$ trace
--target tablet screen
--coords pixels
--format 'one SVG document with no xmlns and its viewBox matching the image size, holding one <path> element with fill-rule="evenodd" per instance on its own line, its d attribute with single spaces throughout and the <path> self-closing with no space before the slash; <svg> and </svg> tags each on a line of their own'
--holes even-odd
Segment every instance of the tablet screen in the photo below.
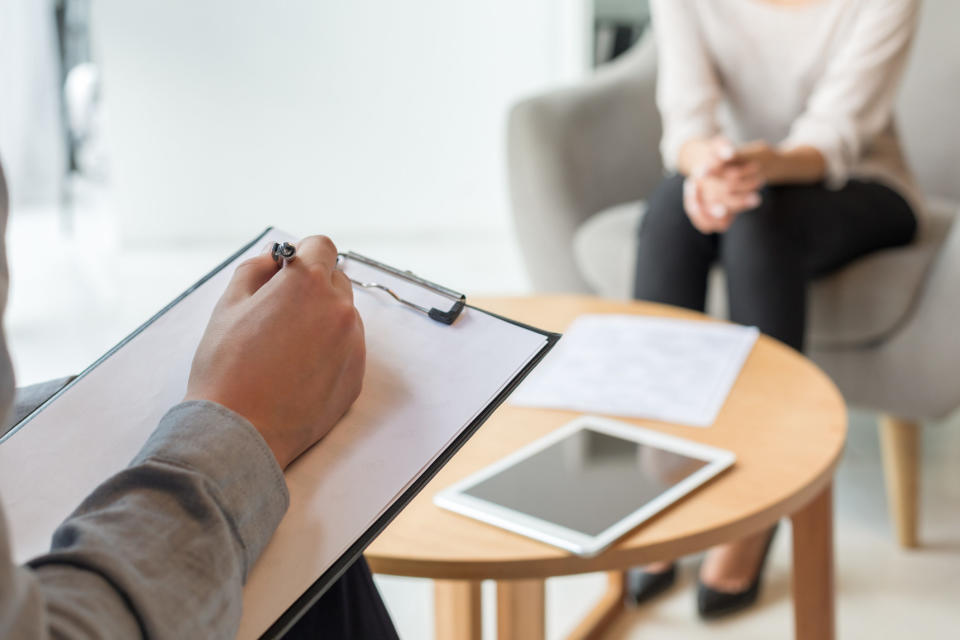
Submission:
<svg viewBox="0 0 960 640">
<path fill-rule="evenodd" d="M 706 460 L 690 457 L 639 442 L 585 428 L 577 431 L 490 477 L 462 490 L 464 494 L 493 503 L 590 536 L 596 536 L 708 464 Z"/>
</svg>

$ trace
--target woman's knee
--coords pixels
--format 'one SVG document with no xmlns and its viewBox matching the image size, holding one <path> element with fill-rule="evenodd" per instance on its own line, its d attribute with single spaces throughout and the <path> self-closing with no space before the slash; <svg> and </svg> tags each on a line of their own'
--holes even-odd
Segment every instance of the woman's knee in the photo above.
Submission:
<svg viewBox="0 0 960 640">
<path fill-rule="evenodd" d="M 648 199 L 646 211 L 640 228 L 642 236 L 653 234 L 660 238 L 687 234 L 695 230 L 686 215 L 683 203 L 683 177 L 679 175 L 674 175 L 663 179 Z"/>
<path fill-rule="evenodd" d="M 776 269 L 778 265 L 786 266 L 792 270 L 802 264 L 803 240 L 801 230 L 789 214 L 777 208 L 774 194 L 766 192 L 759 206 L 741 213 L 724 235 L 721 245 L 721 257 L 728 270 L 732 267 L 745 268 L 749 271 L 768 269 Z"/>
<path fill-rule="evenodd" d="M 651 206 L 663 206 L 678 207 L 682 208 L 684 176 L 678 174 L 674 174 L 662 179 L 651 195 L 649 199 Z"/>
<path fill-rule="evenodd" d="M 738 245 L 771 247 L 797 243 L 800 239 L 796 222 L 793 215 L 784 208 L 777 205 L 777 195 L 775 190 L 763 189 L 761 202 L 757 207 L 741 212 L 737 217 L 725 235 L 726 240 Z"/>
</svg>

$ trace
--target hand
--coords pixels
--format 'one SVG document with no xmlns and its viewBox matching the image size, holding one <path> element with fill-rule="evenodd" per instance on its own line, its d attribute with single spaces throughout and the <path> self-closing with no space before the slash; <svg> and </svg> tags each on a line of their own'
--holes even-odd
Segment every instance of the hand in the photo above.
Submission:
<svg viewBox="0 0 960 640">
<path fill-rule="evenodd" d="M 296 258 L 280 271 L 268 253 L 241 263 L 217 305 L 192 362 L 186 400 L 204 399 L 218 403 L 247 418 L 262 435 L 282 468 L 329 432 L 359 395 L 365 366 L 365 347 L 362 321 L 353 304 L 352 285 L 342 272 L 335 269 L 337 250 L 328 237 L 311 236 L 298 243 Z"/>
<path fill-rule="evenodd" d="M 765 182 L 757 164 L 752 162 L 729 159 L 687 178 L 683 188 L 684 207 L 694 227 L 704 234 L 725 232 L 741 212 L 758 206 L 761 200 L 759 192 Z"/>
<path fill-rule="evenodd" d="M 712 172 L 734 157 L 736 151 L 734 145 L 723 135 L 707 138 L 693 139 L 684 144 L 680 151 L 678 162 L 679 171 L 687 175 L 701 177 Z"/>
<path fill-rule="evenodd" d="M 775 181 L 779 177 L 782 154 L 763 141 L 754 141 L 740 146 L 730 158 L 731 164 L 752 165 L 765 183 Z"/>
<path fill-rule="evenodd" d="M 738 149 L 732 159 L 733 162 L 752 163 L 757 165 L 765 183 L 770 184 L 809 184 L 818 182 L 824 179 L 827 173 L 826 158 L 820 150 L 811 146 L 800 146 L 784 149 L 776 149 L 761 141 L 746 143 Z"/>
</svg>

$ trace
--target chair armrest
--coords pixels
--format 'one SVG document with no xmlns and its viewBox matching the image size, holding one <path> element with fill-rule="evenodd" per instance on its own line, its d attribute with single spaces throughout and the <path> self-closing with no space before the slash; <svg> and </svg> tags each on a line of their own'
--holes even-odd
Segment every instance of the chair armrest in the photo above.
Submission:
<svg viewBox="0 0 960 640">
<path fill-rule="evenodd" d="M 953 209 L 958 212 L 918 297 L 914 312 L 901 330 L 889 339 L 880 350 L 887 366 L 896 367 L 900 372 L 900 380 L 893 385 L 899 389 L 909 389 L 911 410 L 903 413 L 905 418 L 943 418 L 960 405 L 960 296 L 960 204 L 953 202 Z"/>
<path fill-rule="evenodd" d="M 960 212 L 951 224 L 914 304 L 912 312 L 895 333 L 880 343 L 862 348 L 821 351 L 811 355 L 838 383 L 849 403 L 875 410 L 882 411 L 901 418 L 920 421 L 943 418 L 960 406 L 960 333 L 957 329 L 960 303 L 957 293 L 960 289 Z M 951 210 L 960 211 L 960 205 L 954 203 Z"/>
<path fill-rule="evenodd" d="M 530 98 L 515 105 L 508 116 L 508 168 L 512 208 L 520 245 L 536 291 L 590 291 L 575 265 L 572 250 L 573 233 L 586 218 L 610 206 L 645 197 L 663 176 L 659 153 L 660 121 L 654 98 L 656 60 L 653 37 L 651 33 L 631 51 L 578 85 Z"/>
</svg>

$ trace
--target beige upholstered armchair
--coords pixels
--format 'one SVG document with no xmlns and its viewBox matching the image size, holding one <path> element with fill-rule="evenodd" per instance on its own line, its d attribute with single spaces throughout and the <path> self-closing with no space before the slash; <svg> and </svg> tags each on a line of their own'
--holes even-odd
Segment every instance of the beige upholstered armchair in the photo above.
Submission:
<svg viewBox="0 0 960 640">
<path fill-rule="evenodd" d="M 914 246 L 876 253 L 813 284 L 809 314 L 809 355 L 834 378 L 850 404 L 882 413 L 880 424 L 889 503 L 900 543 L 908 547 L 917 544 L 917 464 L 920 423 L 947 415 L 960 405 L 960 224 L 953 224 L 960 204 L 960 128 L 955 121 L 960 109 L 960 56 L 952 26 L 960 23 L 960 2 L 925 2 L 920 30 L 902 90 L 897 117 L 909 158 L 929 199 L 926 225 Z M 661 129 L 654 101 L 656 47 L 649 35 L 632 50 L 578 86 L 534 97 L 514 106 L 509 119 L 509 166 L 512 204 L 519 239 L 534 286 L 540 291 L 588 291 L 623 299 L 631 293 L 637 230 L 644 207 L 643 200 L 663 175 L 657 148 Z M 708 306 L 715 311 L 723 301 L 712 299 Z"/>
</svg>

